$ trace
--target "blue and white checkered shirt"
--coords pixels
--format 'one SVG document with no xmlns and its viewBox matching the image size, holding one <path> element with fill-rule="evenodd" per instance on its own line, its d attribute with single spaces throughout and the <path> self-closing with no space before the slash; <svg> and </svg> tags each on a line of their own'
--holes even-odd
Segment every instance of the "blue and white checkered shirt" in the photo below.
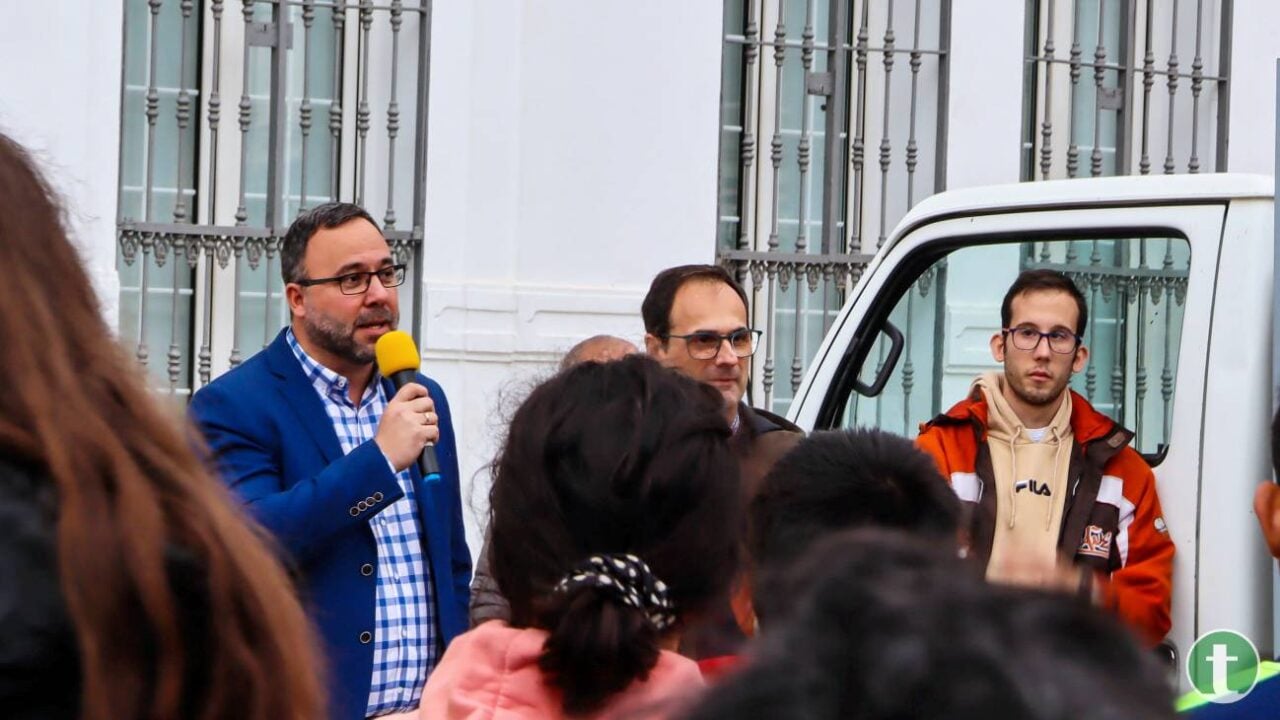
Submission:
<svg viewBox="0 0 1280 720">
<path fill-rule="evenodd" d="M 407 469 L 396 474 L 405 495 L 387 507 L 370 521 L 377 548 L 377 568 L 372 682 L 365 717 L 411 710 L 418 706 L 426 678 L 436 661 L 438 653 L 430 568 L 424 560 L 416 511 L 417 507 L 411 474 Z M 374 437 L 388 399 L 377 374 L 356 406 L 350 402 L 348 380 L 316 362 L 303 350 L 291 329 L 286 334 L 288 344 L 322 400 L 345 455 Z"/>
</svg>

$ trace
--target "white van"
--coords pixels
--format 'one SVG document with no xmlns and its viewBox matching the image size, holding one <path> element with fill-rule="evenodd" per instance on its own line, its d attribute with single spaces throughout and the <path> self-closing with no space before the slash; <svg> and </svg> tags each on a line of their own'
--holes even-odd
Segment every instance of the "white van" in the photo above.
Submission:
<svg viewBox="0 0 1280 720">
<path fill-rule="evenodd" d="M 1136 433 L 1133 443 L 1154 468 L 1166 520 L 1176 545 L 1171 646 L 1181 654 L 1204 632 L 1225 628 L 1245 633 L 1266 657 L 1273 654 L 1272 561 L 1262 543 L 1251 507 L 1255 484 L 1270 477 L 1269 431 L 1272 403 L 1273 181 L 1270 177 L 1220 174 L 1105 178 L 1027 183 L 945 192 L 921 202 L 902 220 L 868 267 L 823 342 L 790 407 L 789 418 L 808 430 L 870 425 L 914 437 L 919 425 L 963 398 L 974 376 L 994 366 L 987 340 L 999 330 L 1001 298 L 1020 270 L 1047 266 L 1070 274 L 1089 301 L 1090 366 L 1071 382 L 1097 408 Z"/>
</svg>

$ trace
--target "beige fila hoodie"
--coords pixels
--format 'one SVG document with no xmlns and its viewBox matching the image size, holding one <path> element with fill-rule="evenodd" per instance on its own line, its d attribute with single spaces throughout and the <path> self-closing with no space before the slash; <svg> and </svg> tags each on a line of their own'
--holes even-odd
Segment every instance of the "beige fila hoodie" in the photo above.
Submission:
<svg viewBox="0 0 1280 720">
<path fill-rule="evenodd" d="M 1073 440 L 1071 424 L 1072 401 L 1069 393 L 1064 393 L 1059 409 L 1038 441 L 1033 440 L 1002 394 L 1005 378 L 1001 372 L 989 372 L 976 379 L 973 385 L 982 390 L 988 410 L 987 442 L 991 456 L 996 495 L 996 519 L 992 549 L 986 577 L 994 581 L 1009 579 L 1004 574 L 1011 563 L 1048 568 L 1058 564 L 1057 549 L 1068 488 L 1068 476 Z"/>
</svg>

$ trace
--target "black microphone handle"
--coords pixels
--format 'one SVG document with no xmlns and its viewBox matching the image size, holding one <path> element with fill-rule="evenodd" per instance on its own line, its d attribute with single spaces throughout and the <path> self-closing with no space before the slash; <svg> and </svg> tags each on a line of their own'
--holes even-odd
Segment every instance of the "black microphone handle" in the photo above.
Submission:
<svg viewBox="0 0 1280 720">
<path fill-rule="evenodd" d="M 440 479 L 440 471 L 437 457 L 435 447 L 433 443 L 426 444 L 418 461 L 419 469 L 425 481 L 429 482 Z"/>
<path fill-rule="evenodd" d="M 424 480 L 429 481 L 439 479 L 440 472 L 434 444 L 428 443 L 424 448 L 418 460 L 418 466 Z M 410 382 L 416 382 L 418 372 L 410 368 L 392 373 L 389 377 L 397 391 Z"/>
<path fill-rule="evenodd" d="M 394 373 L 388 376 L 395 388 L 397 392 L 407 384 L 412 382 L 416 382 L 417 371 L 413 369 L 405 369 Z"/>
</svg>

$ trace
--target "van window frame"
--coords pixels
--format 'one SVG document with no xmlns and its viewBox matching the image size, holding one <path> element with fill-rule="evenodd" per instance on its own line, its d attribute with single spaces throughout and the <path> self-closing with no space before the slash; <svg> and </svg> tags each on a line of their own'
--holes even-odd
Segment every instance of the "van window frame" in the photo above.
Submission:
<svg viewBox="0 0 1280 720">
<path fill-rule="evenodd" d="M 884 324 L 907 292 L 928 268 L 960 249 L 1043 241 L 1131 240 L 1145 238 L 1180 240 L 1185 243 L 1189 253 L 1188 269 L 1195 256 L 1193 244 L 1184 232 L 1175 228 L 1159 225 L 1135 225 L 1131 226 L 1099 226 L 1074 231 L 1058 229 L 1006 232 L 943 238 L 928 241 L 925 245 L 911 250 L 890 268 L 880 267 L 890 274 L 871 302 L 848 346 L 843 350 L 831 384 L 821 402 L 813 430 L 839 430 L 838 419 L 842 416 L 876 338 L 882 334 Z M 1140 453 L 1152 468 L 1162 463 L 1169 450 L 1169 443 L 1161 443 L 1157 453 Z M 933 223 L 925 223 L 914 227 L 889 249 L 889 254 L 917 232 Z M 934 221 L 949 219 L 941 216 Z M 1177 389 L 1175 376 L 1174 394 Z"/>
</svg>

